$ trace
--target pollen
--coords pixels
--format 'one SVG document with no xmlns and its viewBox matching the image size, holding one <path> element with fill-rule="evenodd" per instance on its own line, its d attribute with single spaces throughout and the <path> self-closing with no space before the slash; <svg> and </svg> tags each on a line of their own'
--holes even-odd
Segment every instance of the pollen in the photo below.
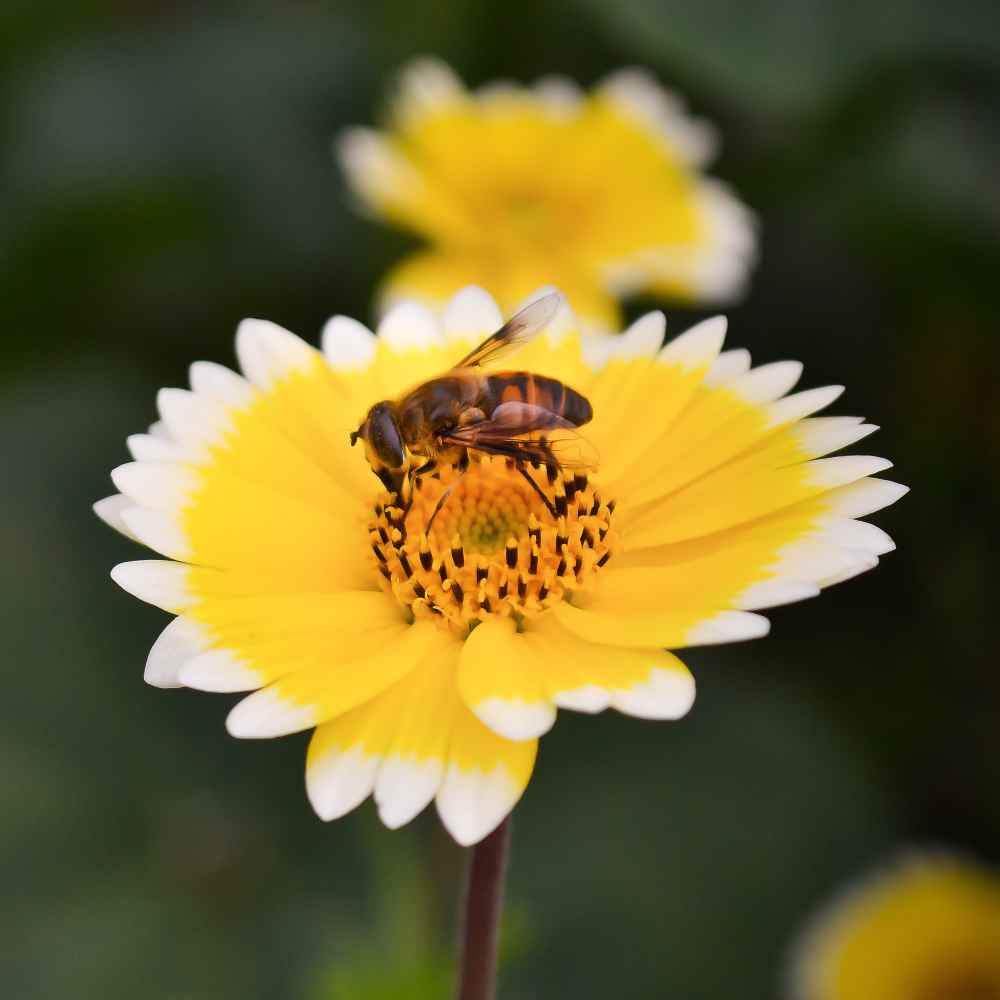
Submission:
<svg viewBox="0 0 1000 1000">
<path fill-rule="evenodd" d="M 431 618 L 444 628 L 465 636 L 473 625 L 488 618 L 514 616 L 517 620 L 537 615 L 584 586 L 610 561 L 619 544 L 613 525 L 614 503 L 589 476 L 581 472 L 519 466 L 505 459 L 479 457 L 463 472 L 450 466 L 429 477 L 411 478 L 403 488 L 404 498 L 385 492 L 377 498 L 368 530 L 374 565 L 384 588 L 411 611 L 414 619 Z"/>
</svg>

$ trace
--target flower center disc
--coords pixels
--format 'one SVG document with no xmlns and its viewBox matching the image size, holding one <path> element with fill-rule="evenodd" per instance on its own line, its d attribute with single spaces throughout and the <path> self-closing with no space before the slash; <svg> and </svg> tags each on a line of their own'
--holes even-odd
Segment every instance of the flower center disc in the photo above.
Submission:
<svg viewBox="0 0 1000 1000">
<path fill-rule="evenodd" d="M 603 497 L 585 473 L 527 468 L 536 490 L 514 464 L 500 458 L 477 457 L 464 475 L 451 466 L 411 483 L 409 504 L 397 505 L 391 493 L 378 496 L 369 530 L 374 557 L 385 587 L 418 618 L 434 617 L 443 626 L 464 634 L 473 623 L 495 616 L 534 616 L 585 584 L 610 558 L 618 542 L 612 524 L 614 501 Z M 436 506 L 450 489 L 435 518 Z"/>
</svg>

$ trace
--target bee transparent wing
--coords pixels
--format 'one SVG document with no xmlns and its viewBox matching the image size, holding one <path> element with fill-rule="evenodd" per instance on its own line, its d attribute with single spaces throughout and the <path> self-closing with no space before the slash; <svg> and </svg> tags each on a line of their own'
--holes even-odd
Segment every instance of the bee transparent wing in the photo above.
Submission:
<svg viewBox="0 0 1000 1000">
<path fill-rule="evenodd" d="M 519 463 L 540 466 L 551 466 L 558 469 L 593 470 L 598 467 L 598 456 L 595 447 L 577 432 L 566 429 L 558 431 L 546 440 L 530 438 L 495 438 L 487 434 L 473 441 L 453 441 L 450 443 L 461 444 L 469 450 L 511 459 Z"/>
<path fill-rule="evenodd" d="M 534 301 L 510 318 L 505 324 L 454 366 L 456 368 L 476 367 L 495 362 L 505 355 L 526 344 L 544 330 L 554 317 L 562 300 L 560 293 L 550 293 Z"/>
<path fill-rule="evenodd" d="M 542 407 L 526 403 L 511 401 L 498 406 L 490 419 L 456 428 L 444 437 L 445 442 L 490 454 L 511 458 L 518 461 L 569 469 L 593 469 L 598 466 L 599 458 L 596 448 L 566 419 Z"/>
</svg>

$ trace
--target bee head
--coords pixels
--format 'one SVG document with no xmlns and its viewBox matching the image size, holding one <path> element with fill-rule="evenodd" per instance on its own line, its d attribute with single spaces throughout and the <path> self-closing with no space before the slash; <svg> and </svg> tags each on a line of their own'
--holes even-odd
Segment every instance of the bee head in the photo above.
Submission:
<svg viewBox="0 0 1000 1000">
<path fill-rule="evenodd" d="M 396 418 L 395 410 L 391 402 L 385 401 L 373 405 L 357 430 L 349 434 L 352 447 L 360 438 L 364 443 L 368 462 L 377 474 L 384 469 L 397 472 L 403 468 L 406 461 L 406 452 Z"/>
</svg>

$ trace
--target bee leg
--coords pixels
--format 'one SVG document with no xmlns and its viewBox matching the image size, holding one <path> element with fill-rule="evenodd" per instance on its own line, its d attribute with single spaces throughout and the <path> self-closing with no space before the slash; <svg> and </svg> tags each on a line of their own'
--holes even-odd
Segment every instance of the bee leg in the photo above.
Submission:
<svg viewBox="0 0 1000 1000">
<path fill-rule="evenodd" d="M 439 499 L 426 526 L 425 531 L 429 532 L 437 515 L 446 503 L 455 487 L 456 487 L 470 467 L 471 460 L 470 451 L 466 448 L 462 452 L 454 466 L 458 474 Z"/>
<path fill-rule="evenodd" d="M 531 486 L 545 505 L 554 520 L 557 520 L 557 513 L 555 508 L 539 487 L 535 481 L 521 465 L 517 465 L 516 468 L 519 473 Z"/>
<path fill-rule="evenodd" d="M 413 477 L 425 475 L 435 470 L 437 466 L 436 459 L 431 458 L 418 468 L 410 472 L 410 476 Z"/>
<path fill-rule="evenodd" d="M 444 506 L 455 488 L 461 480 L 468 468 L 468 461 L 466 461 L 462 467 L 457 477 L 448 487 L 439 499 L 425 528 L 425 532 L 429 533 L 437 515 Z"/>
<path fill-rule="evenodd" d="M 545 436 L 543 435 L 540 440 L 544 453 L 548 460 L 546 465 L 558 468 L 559 464 L 554 454 L 551 446 Z"/>
</svg>

